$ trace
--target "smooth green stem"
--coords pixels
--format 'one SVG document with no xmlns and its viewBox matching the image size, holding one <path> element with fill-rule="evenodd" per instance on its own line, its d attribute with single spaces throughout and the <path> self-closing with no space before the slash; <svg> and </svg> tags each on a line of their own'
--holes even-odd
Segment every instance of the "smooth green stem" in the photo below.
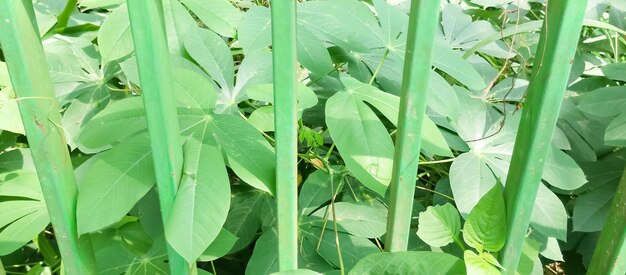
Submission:
<svg viewBox="0 0 626 275">
<path fill-rule="evenodd" d="M 612 202 L 604 228 L 597 243 L 589 269 L 587 274 L 612 274 L 610 275 L 626 274 L 626 168 L 625 168 Z"/>
<path fill-rule="evenodd" d="M 279 170 L 276 174 L 276 190 L 275 195 L 277 203 L 278 260 L 280 271 L 294 270 L 298 269 L 298 234 L 297 189 L 297 125 L 296 74 L 297 70 L 296 53 L 296 0 L 271 0 L 273 64 L 274 104 L 276 151 L 276 165 Z"/>
<path fill-rule="evenodd" d="M 531 81 L 528 88 L 526 102 L 524 106 L 506 182 L 504 195 L 507 209 L 507 217 L 508 223 L 506 244 L 500 256 L 500 260 L 507 274 L 516 274 L 531 216 L 542 175 L 544 165 L 558 117 L 583 22 L 586 1 L 550 1 L 539 41 Z"/>
<path fill-rule="evenodd" d="M 420 153 L 422 124 L 425 115 L 426 105 L 426 99 L 432 63 L 432 53 L 435 35 L 439 20 L 439 2 L 428 0 L 414 0 L 411 5 L 406 53 L 403 74 L 397 136 L 395 147 L 394 162 L 389 192 L 390 198 L 385 247 L 386 251 L 391 252 L 405 251 L 407 249 L 416 182 L 417 171 Z"/>
<path fill-rule="evenodd" d="M 7 64 L 13 88 L 18 98 L 23 97 L 34 97 L 49 98 L 45 100 L 18 100 L 18 105 L 44 197 L 66 272 L 70 274 L 96 274 L 96 266 L 92 246 L 88 236 L 79 238 L 77 231 L 76 212 L 76 205 L 78 190 L 64 134 L 60 127 L 61 116 L 58 104 L 54 99 L 55 94 L 36 24 L 32 2 L 25 0 L 21 1 L 0 1 L 0 41 Z"/>
<path fill-rule="evenodd" d="M 127 2 L 140 79 L 152 150 L 157 184 L 157 188 L 163 221 L 166 225 L 175 199 L 178 184 L 181 174 L 183 157 L 176 110 L 174 104 L 173 85 L 170 58 L 164 24 L 161 0 L 128 0 Z M 189 274 L 191 266 L 168 244 L 169 265 L 171 270 L 171 274 Z"/>
<path fill-rule="evenodd" d="M 65 29 L 67 27 L 70 17 L 72 13 L 76 7 L 77 3 L 78 0 L 68 0 L 64 9 L 58 16 L 57 18 L 57 22 L 55 26 L 56 31 Z"/>
<path fill-rule="evenodd" d="M 383 55 L 372 76 L 368 84 L 372 84 L 379 73 L 389 53 L 389 49 L 386 49 Z"/>
</svg>

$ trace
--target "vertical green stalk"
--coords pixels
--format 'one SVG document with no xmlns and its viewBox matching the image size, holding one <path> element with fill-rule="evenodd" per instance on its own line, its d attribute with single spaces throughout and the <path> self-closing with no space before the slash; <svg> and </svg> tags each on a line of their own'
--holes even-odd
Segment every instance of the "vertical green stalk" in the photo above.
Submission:
<svg viewBox="0 0 626 275">
<path fill-rule="evenodd" d="M 140 79 L 147 119 L 153 155 L 158 192 L 163 222 L 167 222 L 175 198 L 182 168 L 182 150 L 176 108 L 174 104 L 173 87 L 170 59 L 165 30 L 161 0 L 128 0 L 127 2 Z M 172 274 L 190 274 L 190 265 L 168 244 L 169 263 Z"/>
<path fill-rule="evenodd" d="M 614 196 L 605 225 L 595 249 L 589 269 L 587 274 L 626 274 L 626 168 L 625 168 L 618 187 Z"/>
<path fill-rule="evenodd" d="M 273 63 L 274 101 L 276 153 L 276 166 L 281 168 L 276 174 L 276 190 L 275 195 L 277 202 L 277 227 L 279 239 L 278 255 L 279 271 L 293 270 L 297 269 L 298 259 L 297 254 L 298 250 L 297 189 L 297 129 L 296 72 L 297 68 L 296 57 L 296 0 L 271 0 Z"/>
<path fill-rule="evenodd" d="M 531 215 L 541 179 L 545 160 L 556 124 L 580 33 L 587 0 L 579 1 L 550 1 L 547 5 L 547 12 L 537 49 L 531 82 L 528 89 L 526 102 L 524 106 L 505 187 L 505 198 L 508 224 L 507 233 L 507 242 L 500 256 L 500 260 L 507 274 L 515 274 L 527 233 Z"/>
<path fill-rule="evenodd" d="M 59 14 L 57 18 L 57 22 L 54 29 L 59 32 L 66 28 L 69 21 L 69 19 L 72 13 L 76 8 L 77 2 L 79 0 L 68 0 L 65 6 L 63 11 Z"/>
<path fill-rule="evenodd" d="M 403 79 L 398 124 L 398 130 L 394 158 L 394 164 L 390 189 L 390 199 L 385 250 L 391 252 L 403 251 L 407 249 L 415 189 L 415 185 L 421 146 L 421 134 L 423 121 L 425 114 L 428 83 L 431 71 L 432 53 L 436 29 L 439 21 L 439 1 L 423 0 L 413 0 L 411 6 L 405 60 L 403 72 Z"/>
<path fill-rule="evenodd" d="M 34 13 L 31 1 L 24 0 L 20 1 L 0 1 L 0 41 L 6 60 L 14 90 L 18 98 L 23 97 L 18 103 L 26 134 L 48 211 L 56 236 L 65 269 L 68 274 L 96 274 L 95 260 L 90 240 L 86 237 L 79 238 L 77 233 L 76 214 L 77 186 L 63 130 L 60 126 L 61 117 L 58 104 L 55 99 L 54 89 L 38 32 L 35 19 L 30 17 Z"/>
</svg>

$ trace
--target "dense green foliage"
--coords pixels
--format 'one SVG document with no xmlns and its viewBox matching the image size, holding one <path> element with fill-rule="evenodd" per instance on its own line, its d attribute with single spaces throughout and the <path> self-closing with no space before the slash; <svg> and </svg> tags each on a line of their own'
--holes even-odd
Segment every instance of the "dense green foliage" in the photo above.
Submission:
<svg viewBox="0 0 626 275">
<path fill-rule="evenodd" d="M 534 55 L 548 0 L 442 0 L 441 24 L 435 44 L 416 193 L 409 252 L 383 253 L 388 198 L 386 193 L 391 177 L 408 16 L 408 1 L 306 0 L 298 4 L 298 63 L 299 168 L 300 268 L 326 274 L 377 274 L 499 274 L 497 254 L 505 244 L 506 216 L 502 193 L 532 68 L 542 64 Z M 168 274 L 166 242 L 189 263 L 198 262 L 199 273 L 234 274 L 269 274 L 278 271 L 275 202 L 275 173 L 280 173 L 280 163 L 275 165 L 270 13 L 265 0 L 163 0 L 174 82 L 184 163 L 177 196 L 169 219 L 162 222 L 156 192 L 153 162 L 127 10 L 123 0 L 82 0 L 71 15 L 68 29 L 53 28 L 66 0 L 36 1 L 35 10 L 57 97 L 62 106 L 62 123 L 79 183 L 77 219 L 80 238 L 92 238 L 100 274 Z M 544 267 L 562 269 L 571 274 L 585 272 L 626 162 L 626 63 L 626 1 L 590 0 L 566 94 L 543 175 L 519 269 L 520 274 L 543 274 Z M 0 267 L 13 274 L 59 273 L 61 261 L 25 137 L 4 59 L 0 51 Z"/>
</svg>

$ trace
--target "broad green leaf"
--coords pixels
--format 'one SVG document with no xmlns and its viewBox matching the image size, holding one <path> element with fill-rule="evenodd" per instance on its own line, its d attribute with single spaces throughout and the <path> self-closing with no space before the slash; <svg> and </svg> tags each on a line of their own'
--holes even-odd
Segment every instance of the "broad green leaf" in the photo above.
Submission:
<svg viewBox="0 0 626 275">
<path fill-rule="evenodd" d="M 233 60 L 230 51 L 223 38 L 208 30 L 201 28 L 191 28 L 186 34 L 184 42 L 185 48 L 189 54 L 209 75 L 214 80 L 219 84 L 222 90 L 232 91 L 234 80 L 234 73 Z"/>
<path fill-rule="evenodd" d="M 132 53 L 134 49 L 133 41 L 130 27 L 129 16 L 126 5 L 122 5 L 114 10 L 104 21 L 98 33 L 98 43 L 103 65 L 115 60 L 125 57 Z"/>
<path fill-rule="evenodd" d="M 542 178 L 553 186 L 562 190 L 575 190 L 587 183 L 587 179 L 583 171 L 573 158 L 564 152 L 553 147 L 550 147 L 544 168 Z"/>
<path fill-rule="evenodd" d="M 165 225 L 166 241 L 188 262 L 195 262 L 199 256 L 203 253 L 218 235 L 226 219 L 229 210 L 230 200 L 230 183 L 221 152 L 211 134 L 207 132 L 209 122 L 196 126 L 199 130 L 184 143 L 183 150 L 184 159 L 182 176 L 173 206 Z"/>
<path fill-rule="evenodd" d="M 614 86 L 610 87 L 606 87 L 597 89 L 582 96 L 578 105 L 581 110 L 587 113 L 598 116 L 605 117 L 614 116 L 623 113 L 624 109 L 623 107 L 626 106 L 626 87 L 622 86 Z"/>
<path fill-rule="evenodd" d="M 141 97 L 133 97 L 117 101 L 112 103 L 88 121 L 81 130 L 78 139 L 78 146 L 80 150 L 86 153 L 96 153 L 110 148 L 112 143 L 119 141 L 129 136 L 147 128 L 147 123 L 143 106 L 143 102 Z"/>
<path fill-rule="evenodd" d="M 311 31 L 310 31 L 306 25 L 298 25 L 297 34 L 297 57 L 299 62 L 306 68 L 314 74 L 322 76 L 329 74 L 335 70 L 329 53 L 321 40 Z"/>
<path fill-rule="evenodd" d="M 237 242 L 238 238 L 227 230 L 222 228 L 221 230 L 215 239 L 207 248 L 198 259 L 200 261 L 212 261 L 222 257 L 228 253 L 236 242 Z"/>
<path fill-rule="evenodd" d="M 371 241 L 366 238 L 357 237 L 341 232 L 337 233 L 339 243 L 341 250 L 342 259 L 346 270 L 351 270 L 357 263 L 360 260 L 366 256 L 380 251 Z M 335 232 L 331 229 L 326 229 L 321 239 L 321 243 L 318 252 L 321 256 L 334 266 L 339 266 L 339 261 L 335 239 Z M 316 247 L 322 234 L 321 228 L 311 227 L 301 228 L 300 233 L 309 243 Z"/>
<path fill-rule="evenodd" d="M 381 27 L 385 43 L 388 45 L 392 45 L 400 43 L 405 43 L 407 34 L 406 29 L 408 25 L 408 15 L 396 7 L 389 4 L 383 0 L 374 0 L 373 2 Z"/>
<path fill-rule="evenodd" d="M 392 95 L 379 90 L 374 87 L 351 78 L 341 78 L 348 92 L 352 93 L 355 97 L 368 103 L 375 107 L 379 111 L 390 121 L 397 126 L 400 100 L 398 96 Z M 422 128 L 422 149 L 428 153 L 443 156 L 453 156 L 443 136 L 435 124 L 428 116 L 424 116 Z"/>
<path fill-rule="evenodd" d="M 165 0 L 167 1 L 162 1 L 165 26 L 170 53 L 175 56 L 184 56 L 183 50 L 184 38 L 189 29 L 196 27 L 197 25 L 195 20 L 186 8 L 177 0 Z"/>
<path fill-rule="evenodd" d="M 106 85 L 97 85 L 87 87 L 86 91 L 71 101 L 70 105 L 65 110 L 63 114 L 62 123 L 64 129 L 67 136 L 68 143 L 72 149 L 78 147 L 79 137 L 82 126 L 91 119 L 106 106 L 109 100 L 110 91 Z"/>
<path fill-rule="evenodd" d="M 365 186 L 383 196 L 391 178 L 391 170 L 393 163 L 393 144 L 386 128 L 370 107 L 354 95 L 350 90 L 336 93 L 326 102 L 326 121 L 332 137 L 347 167 Z"/>
<path fill-rule="evenodd" d="M 259 131 L 264 132 L 275 131 L 274 122 L 274 106 L 263 106 L 256 109 L 252 112 L 248 118 L 248 122 L 253 126 Z"/>
<path fill-rule="evenodd" d="M 433 66 L 443 71 L 451 76 L 467 87 L 471 90 L 482 90 L 486 87 L 485 81 L 473 66 L 466 60 L 461 57 L 461 55 L 451 49 L 441 41 L 435 39 L 435 45 L 433 49 Z"/>
<path fill-rule="evenodd" d="M 378 253 L 373 253 L 362 259 L 349 273 L 351 275 L 364 275 L 369 274 L 373 275 L 386 274 L 460 274 L 465 274 L 465 267 L 460 259 L 454 256 L 448 254 L 422 251 L 410 251 L 412 252 Z"/>
<path fill-rule="evenodd" d="M 475 254 L 472 250 L 466 250 L 464 253 L 465 266 L 467 270 L 467 275 L 497 275 L 501 274 L 500 270 L 489 262 L 485 257 L 493 256 L 489 254 L 483 253 L 479 255 Z"/>
<path fill-rule="evenodd" d="M 516 274 L 524 274 L 539 275 L 543 274 L 543 266 L 539 257 L 540 243 L 532 238 L 526 238 L 523 246 L 521 255 Z"/>
<path fill-rule="evenodd" d="M 593 232 L 602 230 L 607 217 L 611 202 L 614 195 L 617 184 L 613 184 L 604 185 L 589 192 L 581 195 L 576 199 L 574 207 L 572 219 L 573 223 L 573 231 L 586 232 Z"/>
<path fill-rule="evenodd" d="M 152 152 L 147 133 L 143 133 L 126 140 L 113 148 L 90 159 L 91 162 L 78 168 L 83 176 L 78 178 L 79 182 L 79 193 L 77 201 L 77 217 L 79 234 L 90 233 L 107 227 L 122 219 L 130 210 L 150 189 L 155 183 Z"/>
<path fill-rule="evenodd" d="M 272 229 L 265 231 L 257 241 L 249 261 L 246 267 L 246 274 L 270 274 L 278 271 L 278 238 L 276 229 L 272 228 Z"/>
<path fill-rule="evenodd" d="M 238 40 L 242 47 L 245 53 L 247 53 L 266 48 L 271 44 L 271 26 L 270 11 L 268 8 L 260 6 L 252 6 L 244 15 L 238 31 Z"/>
<path fill-rule="evenodd" d="M 386 229 L 387 209 L 361 203 L 345 202 L 335 202 L 334 219 L 339 227 L 339 229 L 357 237 L 372 238 L 378 238 L 385 234 Z M 313 215 L 323 218 L 327 211 L 327 207 L 324 207 L 314 213 Z M 327 226 L 327 230 L 333 230 L 329 223 Z"/>
<path fill-rule="evenodd" d="M 626 64 L 620 63 L 611 63 L 601 68 L 602 71 L 606 77 L 610 79 L 622 81 L 626 81 Z"/>
<path fill-rule="evenodd" d="M 459 155 L 450 167 L 450 186 L 455 199 L 456 204 L 460 213 L 465 217 L 484 195 L 495 185 L 497 181 L 492 172 L 490 159 L 483 157 L 473 152 L 470 152 Z"/>
<path fill-rule="evenodd" d="M 266 197 L 266 193 L 259 191 L 254 191 L 250 192 L 246 192 L 234 195 L 231 200 L 231 208 L 223 227 L 237 237 L 238 239 L 231 249 L 230 253 L 236 252 L 248 246 L 255 236 L 261 225 L 261 207 Z"/>
<path fill-rule="evenodd" d="M 491 190 L 484 195 L 470 213 L 463 228 L 463 236 L 465 241 L 471 246 L 475 248 L 480 252 L 484 250 L 492 252 L 496 252 L 503 248 L 505 243 L 507 222 L 506 217 L 506 210 L 503 195 L 503 188 L 501 183 L 497 182 Z"/>
<path fill-rule="evenodd" d="M 623 147 L 626 146 L 626 113 L 622 113 L 622 114 L 612 120 L 608 126 L 604 136 L 606 145 L 615 146 L 619 146 Z"/>
<path fill-rule="evenodd" d="M 438 247 L 444 246 L 455 241 L 460 241 L 459 236 L 458 236 L 461 229 L 461 223 L 460 216 L 455 207 L 448 203 L 444 205 L 429 206 L 424 212 L 419 213 L 419 224 L 417 234 L 422 240 L 431 246 Z"/>
<path fill-rule="evenodd" d="M 238 114 L 237 104 L 245 99 L 246 99 L 246 89 L 262 84 L 272 83 L 272 57 L 270 52 L 262 50 L 258 50 L 253 52 L 248 53 L 242 62 L 238 69 L 235 86 L 232 91 L 222 90 L 218 95 L 218 106 L 216 110 L 217 113 L 225 113 Z"/>
<path fill-rule="evenodd" d="M 242 13 L 240 10 L 233 6 L 231 2 L 227 0 L 213 0 L 209 1 L 195 0 L 180 0 L 185 5 L 210 29 L 223 36 L 230 37 L 234 37 L 239 24 L 242 18 Z"/>
<path fill-rule="evenodd" d="M 353 0 L 348 0 L 344 1 L 308 1 L 303 3 L 298 6 L 298 23 L 307 27 L 314 32 L 323 40 L 329 41 L 334 44 L 347 50 L 359 52 L 364 52 L 371 48 L 380 47 L 384 46 L 382 32 L 374 15 L 364 3 Z"/>
<path fill-rule="evenodd" d="M 37 175 L 34 171 L 16 170 L 18 171 L 0 174 L 0 255 L 8 255 L 23 246 L 30 241 L 48 226 L 50 221 Z"/>
<path fill-rule="evenodd" d="M 215 115 L 209 126 L 208 130 L 213 133 L 218 143 L 225 152 L 228 159 L 228 164 L 238 176 L 245 182 L 258 189 L 266 192 L 273 193 L 275 189 L 275 154 L 273 149 L 267 140 L 252 126 L 240 117 L 231 115 Z"/>
<path fill-rule="evenodd" d="M 217 93 L 214 89 L 209 79 L 193 70 L 174 67 L 172 71 L 174 79 L 174 87 L 176 94 L 177 106 L 188 109 L 195 109 L 202 110 L 208 114 L 207 110 L 213 110 L 216 103 Z M 179 111 L 179 116 L 182 114 Z"/>
<path fill-rule="evenodd" d="M 564 206 L 560 199 L 550 190 L 544 185 L 544 184 L 540 184 L 537 196 L 531 217 L 531 226 L 538 231 L 543 234 L 550 237 L 554 237 L 564 241 L 566 241 L 567 233 L 567 226 L 568 216 Z"/>
<path fill-rule="evenodd" d="M 325 203 L 331 200 L 332 195 L 330 182 L 332 177 L 327 173 L 321 170 L 316 170 L 315 172 L 311 173 L 303 184 L 298 197 L 299 202 L 298 203 L 300 210 L 301 216 L 309 215 L 313 211 Z M 334 192 L 336 193 L 341 185 L 339 175 L 334 175 L 333 180 L 333 187 L 335 188 Z"/>
</svg>

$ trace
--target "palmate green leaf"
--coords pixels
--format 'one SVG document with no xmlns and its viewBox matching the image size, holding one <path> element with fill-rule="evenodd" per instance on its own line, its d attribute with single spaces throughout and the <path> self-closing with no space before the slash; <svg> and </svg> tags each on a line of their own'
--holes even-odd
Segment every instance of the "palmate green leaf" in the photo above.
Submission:
<svg viewBox="0 0 626 275">
<path fill-rule="evenodd" d="M 297 31 L 297 58 L 300 63 L 314 74 L 320 76 L 329 74 L 335 70 L 329 52 L 321 40 L 305 25 L 299 24 Z"/>
<path fill-rule="evenodd" d="M 246 89 L 262 84 L 272 83 L 272 57 L 270 51 L 258 50 L 247 54 L 238 69 L 235 86 L 232 91 L 222 90 L 218 95 L 218 105 L 216 109 L 216 113 L 225 113 L 238 114 L 237 104 L 246 99 Z"/>
<path fill-rule="evenodd" d="M 233 60 L 230 51 L 223 38 L 208 30 L 197 27 L 191 29 L 186 33 L 184 43 L 186 50 L 189 54 L 209 75 L 213 79 L 220 85 L 221 89 L 229 91 L 233 89 L 234 81 L 234 73 Z"/>
<path fill-rule="evenodd" d="M 357 237 L 339 231 L 337 234 L 341 248 L 341 253 L 344 266 L 346 270 L 350 270 L 363 258 L 373 253 L 380 252 L 380 250 L 371 241 L 366 238 Z M 316 248 L 321 235 L 322 236 L 320 246 L 318 253 L 321 256 L 334 266 L 339 266 L 339 261 L 335 239 L 335 235 L 334 231 L 330 229 L 326 229 L 323 235 L 323 237 L 321 228 L 313 227 L 301 227 L 300 230 L 301 235 L 312 245 Z"/>
<path fill-rule="evenodd" d="M 21 247 L 30 241 L 48 226 L 50 221 L 37 175 L 34 171 L 19 170 L 7 173 L 0 174 L 0 255 L 8 255 Z"/>
<path fill-rule="evenodd" d="M 545 163 L 544 170 L 542 178 L 553 186 L 563 190 L 575 190 L 583 186 L 587 181 L 586 177 L 583 171 L 573 158 L 564 152 L 552 146 L 549 150 Z"/>
<path fill-rule="evenodd" d="M 274 131 L 274 119 L 273 106 L 263 106 L 253 111 L 248 120 L 251 125 L 252 125 L 260 131 Z M 297 82 L 296 93 L 298 104 L 298 117 L 300 119 L 304 110 L 315 106 L 318 102 L 318 98 L 311 88 L 300 82 Z M 264 102 L 271 103 L 273 104 L 274 98 L 273 84 L 262 84 L 250 88 L 246 90 L 247 96 L 251 99 Z"/>
<path fill-rule="evenodd" d="M 117 240 L 113 239 L 114 241 L 103 247 L 97 247 L 95 250 L 96 261 L 99 274 L 106 275 L 131 274 L 158 275 L 163 275 L 170 274 L 167 262 L 167 253 L 164 239 L 160 238 L 155 241 L 146 253 L 138 253 L 129 249 L 123 240 Z"/>
<path fill-rule="evenodd" d="M 461 223 L 460 216 L 455 207 L 448 203 L 444 205 L 429 206 L 425 211 L 420 213 L 419 218 L 419 224 L 417 234 L 422 240 L 431 246 L 436 247 L 441 247 L 453 242 L 456 240 L 460 241 L 458 236 L 461 229 Z"/>
<path fill-rule="evenodd" d="M 90 233 L 111 225 L 118 221 L 129 212 L 132 207 L 146 194 L 155 183 L 152 153 L 147 132 L 125 140 L 110 150 L 97 155 L 78 168 L 77 174 L 79 182 L 79 193 L 77 201 L 77 217 L 79 234 Z"/>
<path fill-rule="evenodd" d="M 252 6 L 244 15 L 238 31 L 238 40 L 245 53 L 252 52 L 266 48 L 271 44 L 271 26 L 270 11 L 268 8 L 260 6 Z"/>
<path fill-rule="evenodd" d="M 225 152 L 228 160 L 228 164 L 233 170 L 243 181 L 260 190 L 273 193 L 275 189 L 275 154 L 273 149 L 267 140 L 252 126 L 240 117 L 232 115 L 222 115 L 216 114 L 213 118 L 207 129 L 214 135 L 217 142 Z"/>
<path fill-rule="evenodd" d="M 326 103 L 326 121 L 332 137 L 347 167 L 364 185 L 377 193 L 384 195 L 391 178 L 391 169 L 393 165 L 393 143 L 385 127 L 370 107 L 358 98 L 348 91 L 335 93 Z"/>
<path fill-rule="evenodd" d="M 200 261 L 212 261 L 222 257 L 228 253 L 234 245 L 237 242 L 238 238 L 227 230 L 222 228 L 219 233 L 215 239 L 207 248 L 198 259 Z"/>
<path fill-rule="evenodd" d="M 95 85 L 86 87 L 86 91 L 78 96 L 74 99 L 72 99 L 70 104 L 63 113 L 62 124 L 68 137 L 67 140 L 69 146 L 73 149 L 78 147 L 79 137 L 80 131 L 85 122 L 89 121 L 92 118 L 106 106 L 109 100 L 110 90 L 106 85 Z"/>
<path fill-rule="evenodd" d="M 243 14 L 238 8 L 234 7 L 230 1 L 226 0 L 212 0 L 208 1 L 196 0 L 180 0 L 188 8 L 210 29 L 223 36 L 230 37 L 234 37 L 239 24 L 242 18 Z"/>
<path fill-rule="evenodd" d="M 301 215 L 302 216 L 309 215 L 313 211 L 325 203 L 331 200 L 332 195 L 330 185 L 331 178 L 329 174 L 321 170 L 316 170 L 315 172 L 311 173 L 303 184 L 298 197 L 298 203 Z M 334 175 L 333 182 L 334 192 L 337 193 L 341 186 L 340 181 L 340 175 Z M 339 168 L 336 165 L 333 169 Z"/>
<path fill-rule="evenodd" d="M 342 80 L 347 90 L 355 95 L 355 97 L 368 103 L 375 107 L 379 111 L 391 122 L 395 125 L 397 125 L 400 97 L 389 94 L 379 90 L 374 87 L 351 78 L 343 78 Z M 453 156 L 448 146 L 445 139 L 435 124 L 428 116 L 424 116 L 423 123 L 422 138 L 422 149 L 430 154 L 434 154 L 442 156 Z"/>
<path fill-rule="evenodd" d="M 184 42 L 185 36 L 189 29 L 196 27 L 197 25 L 196 21 L 186 8 L 177 0 L 169 0 L 165 1 L 162 1 L 165 28 L 167 36 L 169 50 L 172 55 L 177 56 L 185 56 L 183 49 L 184 49 Z"/>
<path fill-rule="evenodd" d="M 626 81 L 626 64 L 620 63 L 611 63 L 613 64 L 608 64 L 600 69 L 602 70 L 602 71 L 606 77 L 610 79 L 622 81 Z"/>
<path fill-rule="evenodd" d="M 564 206 L 560 199 L 550 190 L 543 184 L 540 184 L 536 200 L 531 217 L 531 224 L 532 228 L 547 236 L 557 238 L 566 242 L 567 232 L 567 226 L 568 216 Z"/>
<path fill-rule="evenodd" d="M 335 202 L 334 219 L 338 226 L 340 231 L 346 232 L 357 237 L 372 238 L 378 238 L 385 234 L 386 229 L 387 209 L 383 207 L 377 207 L 364 203 L 342 202 Z M 327 212 L 327 207 L 324 207 L 312 214 L 322 220 Z M 329 230 L 333 230 L 332 224 L 328 223 L 326 229 Z"/>
<path fill-rule="evenodd" d="M 506 210 L 504 202 L 502 184 L 497 182 L 491 190 L 484 195 L 470 213 L 463 227 L 463 236 L 465 241 L 471 246 L 481 252 L 485 250 L 492 252 L 496 252 L 502 249 L 505 243 L 507 222 L 506 217 Z"/>
<path fill-rule="evenodd" d="M 433 49 L 433 66 L 445 72 L 472 90 L 480 90 L 486 87 L 485 81 L 472 65 L 462 58 L 461 55 L 451 49 L 441 41 L 436 39 Z"/>
<path fill-rule="evenodd" d="M 449 254 L 420 251 L 410 251 L 412 252 L 378 253 L 373 253 L 362 259 L 349 273 L 351 275 L 365 275 L 369 274 L 373 275 L 390 274 L 465 274 L 465 268 L 462 261 L 458 258 Z"/>
<path fill-rule="evenodd" d="M 501 274 L 500 270 L 489 261 L 497 261 L 491 254 L 483 253 L 478 255 L 474 252 L 470 250 L 466 250 L 464 253 L 464 258 L 466 270 L 468 275 L 497 275 Z"/>
<path fill-rule="evenodd" d="M 602 230 L 607 217 L 611 202 L 616 190 L 617 184 L 615 183 L 609 183 L 579 196 L 575 202 L 572 219 L 573 225 L 573 231 L 584 232 L 593 232 Z"/>
<path fill-rule="evenodd" d="M 134 48 L 130 26 L 128 10 L 125 4 L 123 4 L 112 12 L 104 21 L 98 33 L 98 39 L 100 54 L 102 57 L 102 64 L 106 64 L 110 62 L 127 56 L 133 52 Z"/>
<path fill-rule="evenodd" d="M 182 176 L 173 206 L 168 219 L 165 223 L 165 234 L 167 242 L 188 262 L 195 262 L 218 235 L 226 219 L 229 210 L 230 200 L 230 184 L 221 151 L 212 136 L 207 131 L 209 122 L 196 126 L 199 130 L 184 143 L 183 150 L 184 159 Z"/>
</svg>

